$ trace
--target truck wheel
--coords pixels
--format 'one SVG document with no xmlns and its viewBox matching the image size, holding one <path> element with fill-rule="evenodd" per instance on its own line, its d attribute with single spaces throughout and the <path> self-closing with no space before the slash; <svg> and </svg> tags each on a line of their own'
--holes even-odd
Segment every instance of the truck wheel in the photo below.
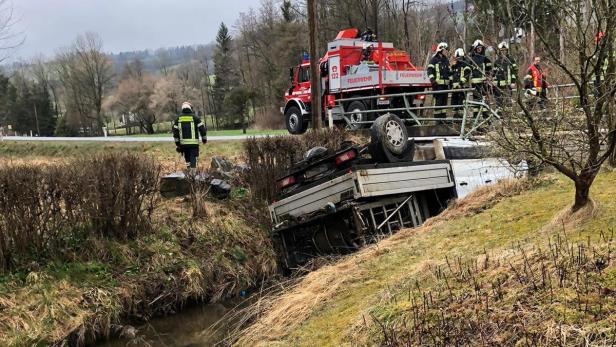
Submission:
<svg viewBox="0 0 616 347">
<path fill-rule="evenodd" d="M 371 128 L 371 141 L 369 146 L 369 150 L 374 160 L 381 162 L 388 162 L 411 161 L 414 155 L 414 141 L 409 141 L 406 127 L 402 120 L 393 114 L 389 113 L 381 116 L 374 122 Z"/>
<path fill-rule="evenodd" d="M 347 115 L 351 123 L 346 125 L 347 130 L 357 130 L 363 128 L 365 125 L 357 122 L 362 122 L 367 120 L 368 118 L 366 113 L 362 113 L 362 111 L 366 111 L 366 107 L 364 103 L 360 101 L 353 101 L 348 105 L 346 112 L 354 112 Z"/>
<path fill-rule="evenodd" d="M 294 134 L 302 134 L 306 132 L 307 126 L 304 115 L 301 113 L 300 109 L 295 106 L 293 106 L 288 108 L 288 109 L 285 113 L 285 122 L 289 133 Z"/>
</svg>

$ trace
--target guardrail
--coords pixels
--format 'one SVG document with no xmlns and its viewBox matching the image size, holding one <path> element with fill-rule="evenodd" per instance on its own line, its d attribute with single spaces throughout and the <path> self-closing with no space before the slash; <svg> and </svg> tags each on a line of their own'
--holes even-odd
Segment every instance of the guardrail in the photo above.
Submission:
<svg viewBox="0 0 616 347">
<path fill-rule="evenodd" d="M 473 135 L 479 129 L 493 121 L 502 119 L 492 93 L 485 95 L 479 100 L 475 100 L 476 91 L 473 87 L 463 89 L 452 89 L 439 91 L 429 90 L 414 92 L 345 98 L 336 100 L 335 106 L 328 110 L 328 115 L 330 126 L 337 120 L 343 120 L 351 128 L 363 125 L 370 125 L 374 121 L 353 121 L 350 116 L 355 114 L 394 113 L 399 115 L 402 120 L 410 126 L 424 126 L 439 122 L 446 122 L 450 124 L 460 124 L 459 134 L 460 138 L 467 138 Z M 417 106 L 412 103 L 416 96 L 432 96 L 442 94 L 460 93 L 466 93 L 462 105 L 451 105 L 439 106 L 425 105 Z M 403 102 L 403 107 L 389 107 L 359 111 L 344 111 L 344 105 L 354 101 L 370 101 L 386 97 L 390 100 L 397 98 L 401 98 Z M 573 84 L 552 85 L 549 90 L 554 90 L 555 96 L 547 99 L 555 103 L 555 110 L 557 114 L 561 108 L 563 112 L 567 100 L 573 100 L 580 97 L 576 95 L 567 95 L 564 90 L 576 86 Z M 462 118 L 439 118 L 422 116 L 426 111 L 439 110 L 448 110 L 450 109 L 462 110 Z"/>
</svg>

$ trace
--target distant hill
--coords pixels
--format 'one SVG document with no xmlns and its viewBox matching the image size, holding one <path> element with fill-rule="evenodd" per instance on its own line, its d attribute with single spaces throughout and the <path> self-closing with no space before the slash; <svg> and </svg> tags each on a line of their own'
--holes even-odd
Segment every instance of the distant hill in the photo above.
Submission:
<svg viewBox="0 0 616 347">
<path fill-rule="evenodd" d="M 147 50 L 131 51 L 108 54 L 117 70 L 121 70 L 126 64 L 139 60 L 143 63 L 144 72 L 154 73 L 159 72 L 163 64 L 169 68 L 187 63 L 196 58 L 206 56 L 210 62 L 214 52 L 215 45 L 213 43 L 205 45 L 181 46 L 169 48 L 161 48 L 154 50 Z M 213 64 L 210 64 L 210 65 L 213 70 Z"/>
</svg>

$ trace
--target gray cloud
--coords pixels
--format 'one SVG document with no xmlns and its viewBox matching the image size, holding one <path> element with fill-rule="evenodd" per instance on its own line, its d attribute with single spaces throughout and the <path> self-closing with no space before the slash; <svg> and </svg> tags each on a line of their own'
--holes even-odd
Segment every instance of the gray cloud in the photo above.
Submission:
<svg viewBox="0 0 616 347">
<path fill-rule="evenodd" d="M 15 30 L 25 33 L 26 41 L 12 56 L 17 57 L 29 57 L 39 54 L 50 56 L 59 48 L 70 44 L 78 34 L 90 31 L 98 33 L 103 38 L 105 51 L 114 52 L 202 43 L 209 43 L 214 39 L 220 22 L 224 21 L 229 27 L 233 26 L 240 12 L 245 12 L 252 8 L 258 7 L 259 0 L 125 0 L 12 0 L 18 21 Z"/>
</svg>

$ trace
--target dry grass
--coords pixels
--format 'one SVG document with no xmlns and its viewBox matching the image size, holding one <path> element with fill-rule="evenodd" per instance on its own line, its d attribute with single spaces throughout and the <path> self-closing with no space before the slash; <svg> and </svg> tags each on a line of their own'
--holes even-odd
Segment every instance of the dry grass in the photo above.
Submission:
<svg viewBox="0 0 616 347">
<path fill-rule="evenodd" d="M 260 300 L 260 309 L 253 313 L 253 323 L 239 335 L 239 345 L 288 345 L 303 346 L 376 345 L 397 346 L 420 345 L 559 345 L 554 335 L 569 339 L 563 345 L 578 345 L 584 341 L 609 344 L 616 323 L 608 312 L 616 307 L 616 295 L 604 293 L 616 293 L 616 268 L 612 263 L 598 273 L 592 266 L 614 256 L 609 226 L 616 223 L 613 179 L 614 173 L 604 173 L 598 179 L 592 195 L 598 207 L 568 218 L 557 230 L 545 227 L 555 223 L 555 216 L 570 206 L 574 194 L 567 181 L 554 175 L 538 182 L 506 182 L 480 190 L 451 206 L 449 210 L 414 230 L 405 230 L 371 247 L 318 270 L 274 296 Z M 562 287 L 542 285 L 543 281 L 557 283 L 559 273 L 568 277 Z M 504 293 L 505 300 L 494 299 L 494 287 Z M 489 299 L 486 314 L 486 295 Z"/>
<path fill-rule="evenodd" d="M 348 283 L 369 279 L 371 273 L 362 265 L 392 251 L 413 234 L 430 232 L 434 227 L 455 218 L 479 212 L 494 204 L 498 200 L 518 193 L 529 187 L 529 183 L 525 181 L 507 181 L 500 184 L 483 188 L 472 194 L 463 200 L 458 202 L 444 213 L 427 221 L 422 227 L 403 231 L 381 242 L 377 245 L 365 249 L 355 254 L 348 256 L 336 263 L 322 267 L 317 271 L 308 274 L 298 282 L 293 284 L 277 295 L 261 298 L 258 305 L 252 308 L 258 311 L 248 312 L 247 316 L 258 317 L 256 321 L 241 333 L 238 344 L 244 346 L 250 346 L 269 345 L 287 337 L 293 331 L 306 322 L 314 313 L 327 306 L 330 301 L 335 300 L 338 295 L 344 295 Z"/>
</svg>

